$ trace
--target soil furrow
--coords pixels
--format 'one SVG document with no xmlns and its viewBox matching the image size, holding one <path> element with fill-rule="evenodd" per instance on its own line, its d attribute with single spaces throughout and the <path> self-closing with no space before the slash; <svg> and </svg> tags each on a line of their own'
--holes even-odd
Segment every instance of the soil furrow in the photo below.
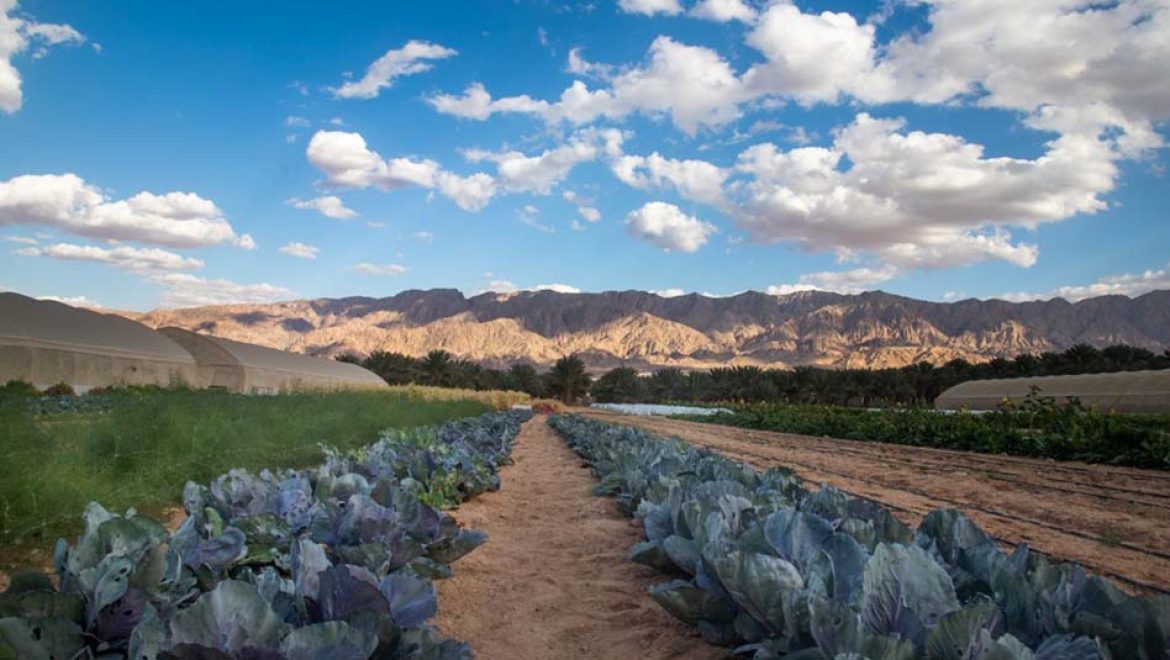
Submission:
<svg viewBox="0 0 1170 660">
<path fill-rule="evenodd" d="M 690 629 L 670 616 L 648 597 L 647 587 L 666 579 L 655 571 L 627 560 L 628 550 L 642 538 L 638 527 L 619 513 L 611 499 L 592 495 L 596 480 L 540 415 L 527 423 L 519 435 L 513 453 L 514 465 L 502 468 L 502 488 L 465 503 L 453 514 L 463 525 L 488 532 L 489 541 L 454 565 L 455 577 L 439 582 L 439 611 L 435 622 L 444 635 L 466 641 L 481 659 L 597 657 L 602 658 L 676 658 L 701 659 L 726 657 L 726 650 L 708 646 Z"/>
</svg>

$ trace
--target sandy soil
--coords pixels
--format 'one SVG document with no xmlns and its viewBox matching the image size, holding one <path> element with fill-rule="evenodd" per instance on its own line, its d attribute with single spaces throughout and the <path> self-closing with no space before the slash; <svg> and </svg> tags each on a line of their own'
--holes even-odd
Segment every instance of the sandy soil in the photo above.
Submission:
<svg viewBox="0 0 1170 660">
<path fill-rule="evenodd" d="M 1115 579 L 1131 590 L 1170 592 L 1170 472 L 1062 462 L 757 431 L 659 418 L 641 418 L 599 411 L 583 411 L 600 420 L 637 425 L 659 434 L 676 437 L 761 467 L 780 465 L 793 469 L 812 486 L 824 483 L 886 504 L 907 523 L 916 526 L 924 514 L 935 508 L 956 508 L 965 512 L 989 533 L 1008 545 L 1026 541 L 1035 549 L 1058 558 L 1072 560 Z"/>
<path fill-rule="evenodd" d="M 439 612 L 435 622 L 444 635 L 465 640 L 483 660 L 587 657 L 596 658 L 723 658 L 727 651 L 706 645 L 694 631 L 671 617 L 650 599 L 645 590 L 665 577 L 626 559 L 629 548 L 641 538 L 638 527 L 618 512 L 611 499 L 591 495 L 595 479 L 540 416 L 525 424 L 512 454 L 516 464 L 502 469 L 502 490 L 477 497 L 452 514 L 464 525 L 488 532 L 490 541 L 454 564 L 455 577 L 439 582 Z"/>
</svg>

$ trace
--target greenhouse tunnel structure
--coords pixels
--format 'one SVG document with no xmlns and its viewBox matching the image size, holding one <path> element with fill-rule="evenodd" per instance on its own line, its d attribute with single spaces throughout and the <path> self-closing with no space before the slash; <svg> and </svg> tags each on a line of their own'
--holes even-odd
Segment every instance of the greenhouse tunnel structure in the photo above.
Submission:
<svg viewBox="0 0 1170 660">
<path fill-rule="evenodd" d="M 1005 400 L 1017 404 L 1025 400 L 1034 389 L 1038 396 L 1054 399 L 1058 404 L 1065 404 L 1073 397 L 1085 405 L 1103 411 L 1130 413 L 1170 413 L 1170 370 L 1157 370 L 1094 374 L 1066 375 L 966 381 L 944 391 L 935 401 L 935 408 L 942 409 L 994 410 Z"/>
<path fill-rule="evenodd" d="M 359 366 L 195 333 L 174 327 L 157 331 L 127 318 L 6 292 L 0 294 L 0 384 L 15 380 L 26 382 L 40 389 L 64 382 L 80 393 L 99 387 L 143 386 L 217 388 L 245 394 L 272 394 L 299 391 L 321 391 L 387 388 L 382 378 Z"/>
</svg>

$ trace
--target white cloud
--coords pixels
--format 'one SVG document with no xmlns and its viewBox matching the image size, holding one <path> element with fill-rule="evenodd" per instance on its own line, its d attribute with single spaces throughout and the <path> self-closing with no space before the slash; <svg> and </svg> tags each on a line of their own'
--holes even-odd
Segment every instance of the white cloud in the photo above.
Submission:
<svg viewBox="0 0 1170 660">
<path fill-rule="evenodd" d="M 75 307 L 94 308 L 99 308 L 103 307 L 100 303 L 85 296 L 38 296 L 39 300 L 58 302 Z"/>
<path fill-rule="evenodd" d="M 112 200 L 103 192 L 73 173 L 59 175 L 21 175 L 0 183 L 0 225 L 31 225 L 57 228 L 77 235 L 108 240 L 127 240 L 180 248 L 187 248 L 229 243 L 252 250 L 256 246 L 250 236 L 236 234 L 215 203 L 193 193 L 171 192 L 159 195 L 143 191 L 123 200 Z"/>
<path fill-rule="evenodd" d="M 419 231 L 412 234 L 412 237 L 416 239 L 421 241 L 428 242 L 433 241 L 434 237 L 433 233 L 426 231 Z"/>
<path fill-rule="evenodd" d="M 517 217 L 522 224 L 542 232 L 551 234 L 556 233 L 556 229 L 540 222 L 539 218 L 540 210 L 533 205 L 529 204 L 517 210 Z"/>
<path fill-rule="evenodd" d="M 690 16 L 722 23 L 736 20 L 746 23 L 752 23 L 756 18 L 756 12 L 741 0 L 700 0 L 689 11 Z"/>
<path fill-rule="evenodd" d="M 551 284 L 539 284 L 529 290 L 534 291 L 551 291 L 564 294 L 577 294 L 582 293 L 580 289 L 570 285 L 555 283 Z"/>
<path fill-rule="evenodd" d="M 42 257 L 62 260 L 95 262 L 105 264 L 118 269 L 142 273 L 195 270 L 204 267 L 204 261 L 186 257 L 157 248 L 138 248 L 127 246 L 117 246 L 109 249 L 96 246 L 59 243 L 39 247 L 28 247 L 17 250 L 17 254 L 33 257 Z"/>
<path fill-rule="evenodd" d="M 378 264 L 366 262 L 362 262 L 350 267 L 351 271 L 363 274 L 382 276 L 396 276 L 404 274 L 408 271 L 407 267 L 397 264 Z"/>
<path fill-rule="evenodd" d="M 185 273 L 164 273 L 150 276 L 149 281 L 163 287 L 162 307 L 184 307 L 208 305 L 221 305 L 241 303 L 265 303 L 282 301 L 296 298 L 296 293 L 288 289 L 264 283 L 258 284 L 240 284 L 222 279 L 209 279 Z"/>
<path fill-rule="evenodd" d="M 683 9 L 678 0 L 618 0 L 618 4 L 621 10 L 627 13 L 631 13 L 652 16 L 656 14 L 675 15 L 682 13 Z"/>
<path fill-rule="evenodd" d="M 827 271 L 807 274 L 800 276 L 795 284 L 788 284 L 769 286 L 766 291 L 770 295 L 786 295 L 797 292 L 817 290 L 844 293 L 858 293 L 870 289 L 874 286 L 892 279 L 900 274 L 899 269 L 889 264 L 874 268 L 865 267 L 844 271 Z"/>
<path fill-rule="evenodd" d="M 481 83 L 473 83 L 465 89 L 461 96 L 446 94 L 440 94 L 429 97 L 426 101 L 439 112 L 468 119 L 485 120 L 496 113 L 544 114 L 550 106 L 547 102 L 535 100 L 525 95 L 494 100 Z"/>
<path fill-rule="evenodd" d="M 497 183 L 490 175 L 483 173 L 476 173 L 469 176 L 462 176 L 443 171 L 436 175 L 436 183 L 439 190 L 442 194 L 450 199 L 463 210 L 471 212 L 477 212 L 483 209 L 497 192 Z"/>
<path fill-rule="evenodd" d="M 1042 223 L 1061 221 L 1080 213 L 1095 213 L 1107 208 L 1101 196 L 1112 189 L 1117 172 L 1114 152 L 1100 140 L 1063 136 L 1048 143 L 1046 153 L 1035 159 L 984 156 L 983 147 L 951 134 L 904 132 L 903 120 L 874 118 L 863 113 L 851 124 L 837 131 L 832 147 L 804 147 L 783 151 L 771 144 L 755 145 L 740 154 L 738 170 L 752 178 L 742 186 L 736 222 L 758 242 L 795 241 L 812 250 L 869 251 L 900 267 L 935 267 L 965 265 L 988 259 L 1000 259 L 1025 267 L 1036 261 L 1037 247 L 1029 244 L 1012 244 L 1007 227 L 1033 228 Z"/>
<path fill-rule="evenodd" d="M 842 93 L 865 95 L 866 87 L 876 85 L 874 37 L 876 29 L 874 25 L 859 24 L 852 15 L 842 12 L 804 13 L 792 3 L 785 0 L 772 5 L 761 15 L 758 25 L 748 34 L 747 43 L 761 52 L 767 61 L 751 68 L 743 77 L 744 84 L 751 90 L 751 97 L 773 94 L 793 97 L 806 104 L 821 102 L 835 102 Z"/>
<path fill-rule="evenodd" d="M 310 121 L 306 118 L 298 116 L 288 116 L 285 120 L 285 127 L 307 127 L 310 125 Z"/>
<path fill-rule="evenodd" d="M 1086 285 L 1075 285 L 1063 286 L 1044 294 L 1020 292 L 1003 294 L 994 297 L 1018 302 L 1033 300 L 1048 299 L 1059 297 L 1075 302 L 1089 298 L 1110 295 L 1134 297 L 1157 290 L 1170 290 L 1170 265 L 1159 270 L 1149 270 L 1139 273 L 1130 273 L 1106 276 Z"/>
<path fill-rule="evenodd" d="M 356 217 L 360 214 L 345 206 L 343 202 L 338 196 L 328 195 L 310 199 L 291 198 L 285 202 L 297 209 L 306 210 L 314 210 L 329 218 L 342 220 Z"/>
<path fill-rule="evenodd" d="M 42 57 L 49 47 L 62 44 L 82 44 L 87 39 L 70 25 L 41 23 L 17 16 L 17 0 L 0 0 L 0 109 L 9 114 L 17 112 L 23 105 L 22 79 L 20 73 L 12 62 L 13 58 L 25 52 L 32 43 L 40 44 L 38 50 L 34 52 L 34 57 Z"/>
<path fill-rule="evenodd" d="M 731 172 L 702 160 L 677 160 L 665 158 L 655 152 L 648 156 L 624 155 L 611 160 L 611 169 L 620 180 L 631 186 L 642 189 L 661 189 L 668 186 L 674 187 L 684 198 L 717 207 L 725 206 L 723 187 Z"/>
<path fill-rule="evenodd" d="M 39 243 L 36 239 L 27 237 L 12 235 L 7 235 L 0 238 L 0 240 L 3 240 L 7 242 L 26 245 L 36 245 Z"/>
<path fill-rule="evenodd" d="M 520 113 L 540 116 L 550 123 L 565 121 L 575 124 L 585 124 L 603 117 L 619 119 L 637 111 L 651 116 L 669 115 L 676 126 L 689 135 L 694 135 L 700 127 L 718 127 L 740 117 L 739 103 L 748 99 L 746 89 L 727 61 L 712 49 L 686 45 L 661 35 L 649 46 L 647 65 L 627 69 L 611 78 L 609 89 L 590 90 L 582 81 L 576 81 L 562 93 L 558 101 L 551 103 L 524 95 L 494 99 L 481 84 L 477 83 L 467 88 L 462 96 L 438 95 L 428 100 L 439 112 L 483 121 L 496 113 Z M 579 56 L 570 60 L 570 68 L 588 70 Z"/>
<path fill-rule="evenodd" d="M 680 288 L 670 288 L 662 290 L 656 290 L 650 291 L 650 293 L 666 298 L 681 297 L 679 296 L 688 295 L 686 291 Z"/>
<path fill-rule="evenodd" d="M 293 257 L 310 260 L 315 260 L 320 251 L 317 247 L 298 242 L 291 242 L 279 248 L 280 252 Z"/>
<path fill-rule="evenodd" d="M 599 210 L 593 207 L 587 206 L 578 206 L 578 212 L 587 222 L 594 223 L 601 221 L 601 214 Z"/>
<path fill-rule="evenodd" d="M 347 82 L 332 90 L 335 98 L 357 98 L 368 99 L 377 97 L 381 90 L 393 85 L 396 78 L 423 72 L 433 68 L 429 61 L 445 59 L 456 55 L 457 51 L 440 45 L 411 39 L 403 48 L 389 50 L 369 66 L 365 74 L 360 80 Z"/>
<path fill-rule="evenodd" d="M 662 202 L 650 202 L 638 209 L 629 213 L 626 222 L 628 232 L 635 237 L 645 240 L 665 250 L 675 252 L 694 252 L 707 242 L 709 236 L 717 231 L 715 226 L 688 215 L 674 205 Z"/>
<path fill-rule="evenodd" d="M 349 188 L 364 188 L 373 187 L 387 191 L 412 186 L 437 190 L 466 211 L 480 211 L 496 193 L 496 183 L 492 177 L 483 173 L 462 176 L 443 170 L 436 161 L 405 158 L 383 159 L 378 153 L 369 149 L 363 137 L 358 133 L 338 131 L 318 131 L 311 139 L 306 152 L 308 162 L 326 174 L 328 184 Z"/>
<path fill-rule="evenodd" d="M 528 156 L 518 151 L 490 152 L 479 150 L 467 150 L 464 155 L 472 162 L 493 161 L 497 166 L 496 179 L 507 192 L 528 192 L 545 195 L 566 178 L 577 164 L 594 160 L 599 154 L 597 147 L 582 139 L 574 137 L 569 143 L 541 153 L 535 156 Z"/>
<path fill-rule="evenodd" d="M 606 65 L 592 62 L 585 59 L 581 54 L 582 47 L 573 48 L 569 51 L 566 72 L 575 75 L 592 77 L 606 80 L 612 77 L 613 71 L 613 67 Z"/>
</svg>

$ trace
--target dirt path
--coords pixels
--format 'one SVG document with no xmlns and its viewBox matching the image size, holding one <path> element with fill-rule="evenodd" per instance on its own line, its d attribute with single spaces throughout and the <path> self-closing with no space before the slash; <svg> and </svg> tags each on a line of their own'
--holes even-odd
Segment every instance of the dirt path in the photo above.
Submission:
<svg viewBox="0 0 1170 660">
<path fill-rule="evenodd" d="M 1055 557 L 1072 560 L 1138 590 L 1170 592 L 1170 473 L 1069 462 L 1061 462 L 768 432 L 658 418 L 641 418 L 591 411 L 585 414 L 602 420 L 637 425 L 664 436 L 675 436 L 761 467 L 780 465 L 793 469 L 811 485 L 826 483 L 854 494 L 882 502 L 907 523 L 915 526 L 924 514 L 935 508 L 960 508 L 997 539 L 1012 545 L 1025 541 L 1038 550 Z"/>
<path fill-rule="evenodd" d="M 693 631 L 671 617 L 648 597 L 646 588 L 666 578 L 627 559 L 628 549 L 640 539 L 640 531 L 618 512 L 611 499 L 591 495 L 595 481 L 591 473 L 548 426 L 542 415 L 524 425 L 512 454 L 516 464 L 502 469 L 502 490 L 478 496 L 453 514 L 463 525 L 488 532 L 490 541 L 454 564 L 455 577 L 439 582 L 439 612 L 435 622 L 443 634 L 467 642 L 483 660 L 586 657 L 597 658 L 723 658 L 727 652 L 705 644 Z"/>
</svg>

